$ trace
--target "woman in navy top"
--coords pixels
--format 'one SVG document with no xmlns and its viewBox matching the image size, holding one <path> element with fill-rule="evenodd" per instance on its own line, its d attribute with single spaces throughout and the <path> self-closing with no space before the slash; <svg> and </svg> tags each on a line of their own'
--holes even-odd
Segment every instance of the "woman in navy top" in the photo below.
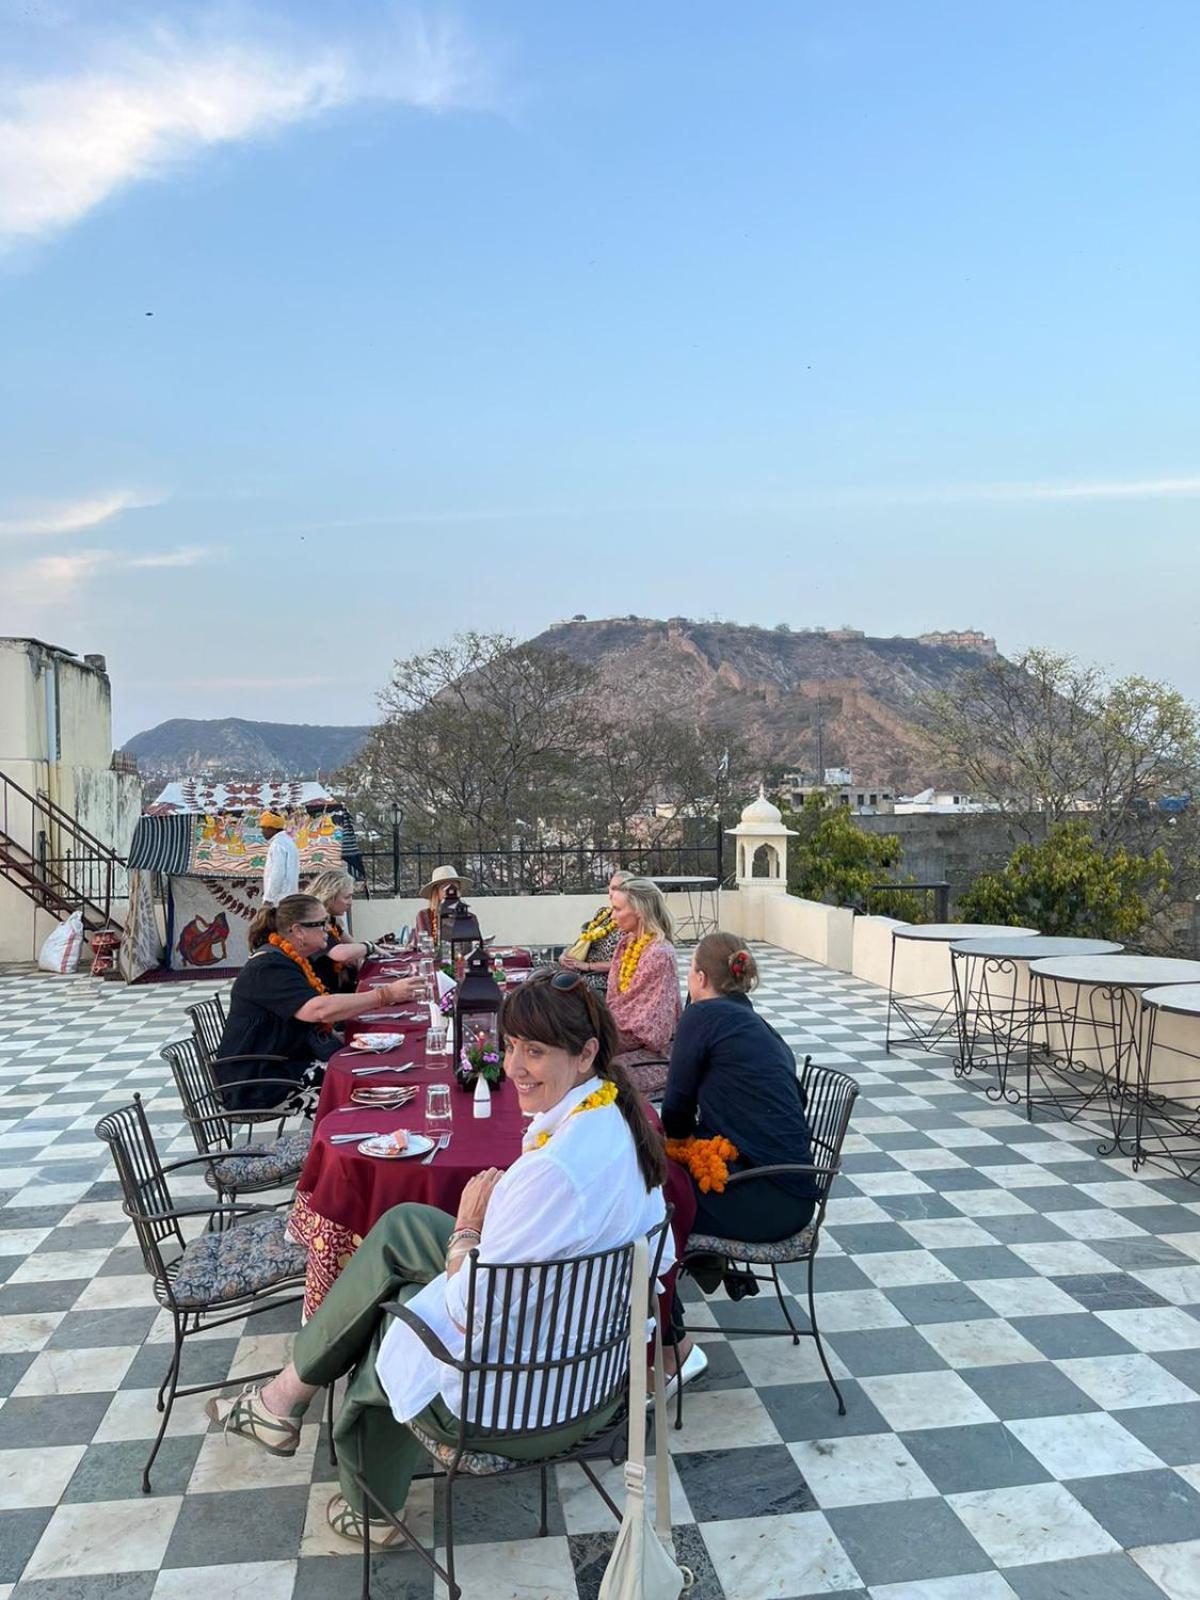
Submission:
<svg viewBox="0 0 1200 1600">
<path fill-rule="evenodd" d="M 699 941 L 688 976 L 689 1003 L 677 1026 L 661 1117 L 668 1138 L 724 1136 L 740 1153 L 730 1173 L 762 1166 L 811 1162 L 811 1140 L 793 1052 L 781 1036 L 755 1012 L 748 995 L 758 982 L 755 962 L 743 941 L 728 933 L 715 933 Z M 719 1194 L 698 1192 L 695 1231 L 749 1242 L 782 1239 L 806 1226 L 815 1208 L 816 1191 L 812 1178 L 800 1176 L 738 1184 Z"/>
</svg>

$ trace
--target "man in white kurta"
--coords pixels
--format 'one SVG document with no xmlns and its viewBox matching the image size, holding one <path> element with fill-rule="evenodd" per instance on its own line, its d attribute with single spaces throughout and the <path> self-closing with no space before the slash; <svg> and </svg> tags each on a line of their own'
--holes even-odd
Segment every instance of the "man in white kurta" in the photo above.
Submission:
<svg viewBox="0 0 1200 1600">
<path fill-rule="evenodd" d="M 299 851 L 294 841 L 286 830 L 286 819 L 280 814 L 266 809 L 260 816 L 260 826 L 268 845 L 263 875 L 263 903 L 277 905 L 286 897 L 299 892 Z"/>
</svg>

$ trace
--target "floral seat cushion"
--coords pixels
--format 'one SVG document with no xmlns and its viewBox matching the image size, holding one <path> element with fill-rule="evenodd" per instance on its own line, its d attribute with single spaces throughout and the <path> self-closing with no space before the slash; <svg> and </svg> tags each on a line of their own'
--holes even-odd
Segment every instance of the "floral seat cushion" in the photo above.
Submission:
<svg viewBox="0 0 1200 1600">
<path fill-rule="evenodd" d="M 646 1048 L 620 1053 L 613 1060 L 623 1066 L 633 1085 L 639 1092 L 648 1097 L 662 1094 L 666 1086 L 668 1074 L 668 1062 L 661 1053 Z M 669 1055 L 670 1046 L 665 1054 Z"/>
<path fill-rule="evenodd" d="M 230 1191 L 271 1186 L 297 1175 L 307 1158 L 311 1142 L 311 1130 L 301 1130 L 286 1134 L 269 1146 L 252 1146 L 247 1153 L 233 1153 L 207 1167 L 204 1180 L 210 1187 Z"/>
<path fill-rule="evenodd" d="M 686 1246 L 686 1255 L 703 1254 L 724 1256 L 739 1262 L 768 1265 L 803 1260 L 811 1253 L 816 1229 L 810 1224 L 799 1232 L 780 1240 L 765 1242 L 747 1242 L 699 1234 L 690 1234 Z"/>
<path fill-rule="evenodd" d="M 181 1307 L 197 1307 L 250 1295 L 293 1279 L 302 1284 L 307 1256 L 305 1249 L 288 1241 L 285 1235 L 286 1217 L 273 1214 L 249 1218 L 224 1232 L 206 1234 L 188 1244 L 171 1271 L 173 1297 Z"/>
</svg>

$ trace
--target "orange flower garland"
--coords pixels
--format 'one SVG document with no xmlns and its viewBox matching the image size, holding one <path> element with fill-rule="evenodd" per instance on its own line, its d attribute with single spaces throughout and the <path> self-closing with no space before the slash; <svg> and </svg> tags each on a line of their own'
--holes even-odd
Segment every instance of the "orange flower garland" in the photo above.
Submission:
<svg viewBox="0 0 1200 1600">
<path fill-rule="evenodd" d="M 283 953 L 299 966 L 310 986 L 320 995 L 328 994 L 328 991 L 306 958 L 300 955 L 290 943 L 277 934 L 273 933 L 268 936 L 268 943 Z"/>
<path fill-rule="evenodd" d="M 729 1162 L 737 1160 L 739 1153 L 737 1148 L 722 1135 L 706 1139 L 666 1139 L 666 1152 L 669 1158 L 684 1166 L 692 1176 L 702 1193 L 723 1193 L 729 1177 Z"/>
</svg>

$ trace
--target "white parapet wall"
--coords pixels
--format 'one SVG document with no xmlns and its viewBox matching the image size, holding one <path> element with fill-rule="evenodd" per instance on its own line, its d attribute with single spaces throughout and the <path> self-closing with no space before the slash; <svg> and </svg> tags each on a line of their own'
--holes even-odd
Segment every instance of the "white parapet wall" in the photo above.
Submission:
<svg viewBox="0 0 1200 1600">
<path fill-rule="evenodd" d="M 468 896 L 468 902 L 484 933 L 499 942 L 528 945 L 566 945 L 578 938 L 581 928 L 605 902 L 603 891 L 582 895 Z M 355 899 L 352 914 L 352 929 L 360 938 L 375 939 L 404 925 L 412 926 L 426 903 L 418 898 Z M 666 898 L 677 924 L 687 917 L 689 909 L 686 895 L 670 894 Z"/>
</svg>

